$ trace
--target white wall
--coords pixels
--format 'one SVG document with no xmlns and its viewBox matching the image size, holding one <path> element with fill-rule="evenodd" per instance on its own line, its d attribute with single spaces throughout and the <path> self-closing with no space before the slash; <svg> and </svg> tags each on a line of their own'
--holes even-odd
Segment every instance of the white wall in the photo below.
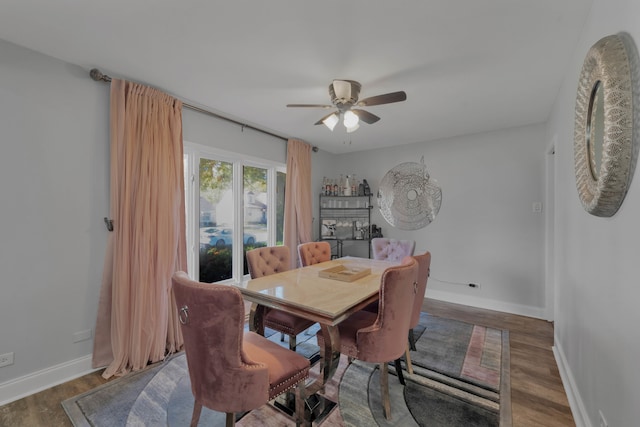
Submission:
<svg viewBox="0 0 640 427">
<path fill-rule="evenodd" d="M 623 31 L 629 33 L 638 45 L 640 41 L 640 2 L 628 0 L 594 0 L 591 13 L 559 94 L 550 122 L 549 139 L 557 138 L 556 155 L 555 220 L 556 248 L 556 300 L 555 349 L 570 397 L 578 425 L 600 426 L 598 411 L 602 411 L 610 427 L 638 425 L 640 416 L 640 370 L 637 366 L 640 355 L 639 323 L 640 275 L 640 228 L 637 223 L 640 216 L 640 177 L 637 170 L 623 205 L 616 215 L 610 218 L 599 218 L 586 213 L 579 202 L 575 184 L 573 158 L 574 107 L 578 78 L 584 57 L 591 46 L 602 37 Z"/>
<path fill-rule="evenodd" d="M 210 146 L 219 149 L 247 155 L 260 159 L 265 159 L 286 164 L 286 141 L 265 134 L 248 128 L 244 129 L 239 125 L 210 116 L 187 108 L 183 108 L 183 139 L 190 142 Z"/>
<path fill-rule="evenodd" d="M 544 201 L 546 133 L 544 125 L 538 125 L 397 147 L 390 149 L 378 149 L 337 156 L 333 168 L 339 173 L 355 173 L 359 179 L 366 178 L 375 196 L 380 182 L 388 170 L 403 162 L 420 162 L 422 157 L 432 178 L 436 179 L 442 189 L 442 206 L 434 222 L 422 229 L 410 231 L 396 229 L 390 226 L 380 214 L 375 197 L 371 222 L 381 227 L 385 237 L 416 240 L 416 252 L 431 251 L 433 256 L 427 296 L 454 302 L 544 318 L 545 299 L 544 250 L 544 213 L 532 213 L 532 203 Z M 480 289 L 468 288 L 469 283 L 480 284 Z"/>
<path fill-rule="evenodd" d="M 15 364 L 0 368 L 0 403 L 23 392 L 30 392 L 33 385 L 28 379 L 12 389 L 12 395 L 5 395 L 7 381 L 30 374 L 36 374 L 46 381 L 58 381 L 57 376 L 89 369 L 92 340 L 73 343 L 73 333 L 94 329 L 107 231 L 103 219 L 108 213 L 108 86 L 95 83 L 78 67 L 0 41 L 0 194 L 2 198 L 0 229 L 0 264 L 2 296 L 0 300 L 0 354 L 14 352 Z"/>
</svg>

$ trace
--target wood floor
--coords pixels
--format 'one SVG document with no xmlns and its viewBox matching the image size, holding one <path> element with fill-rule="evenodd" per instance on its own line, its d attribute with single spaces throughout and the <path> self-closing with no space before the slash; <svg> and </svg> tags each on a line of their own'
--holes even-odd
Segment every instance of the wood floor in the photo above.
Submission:
<svg viewBox="0 0 640 427">
<path fill-rule="evenodd" d="M 553 324 L 542 320 L 464 306 L 426 299 L 423 309 L 431 314 L 510 331 L 512 416 L 514 427 L 542 426 L 546 427 L 565 426 L 575 426 L 568 402 L 551 348 L 553 344 Z M 100 376 L 100 372 L 96 372 L 54 387 L 0 407 L 0 427 L 65 427 L 72 426 L 59 402 L 107 382 Z"/>
<path fill-rule="evenodd" d="M 542 426 L 547 427 L 576 426 L 573 418 L 551 347 L 553 346 L 553 324 L 543 320 L 475 308 L 426 299 L 422 309 L 433 315 L 454 319 L 490 327 L 509 330 L 510 346 L 510 368 L 513 427 L 525 427 Z"/>
</svg>

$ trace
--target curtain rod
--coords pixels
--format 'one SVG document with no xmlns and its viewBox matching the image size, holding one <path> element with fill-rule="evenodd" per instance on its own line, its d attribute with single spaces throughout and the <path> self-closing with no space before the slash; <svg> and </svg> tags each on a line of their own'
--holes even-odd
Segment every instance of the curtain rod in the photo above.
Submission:
<svg viewBox="0 0 640 427">
<path fill-rule="evenodd" d="M 192 110 L 223 120 L 239 125 L 242 129 L 247 128 L 266 134 L 285 141 L 289 140 L 281 136 L 232 119 L 202 108 L 192 105 L 181 100 L 183 106 Z M 96 68 L 90 70 L 90 77 L 95 81 L 111 82 L 112 78 L 109 76 L 104 74 Z M 313 146 L 312 148 L 313 152 L 317 152 L 319 147 Z"/>
</svg>

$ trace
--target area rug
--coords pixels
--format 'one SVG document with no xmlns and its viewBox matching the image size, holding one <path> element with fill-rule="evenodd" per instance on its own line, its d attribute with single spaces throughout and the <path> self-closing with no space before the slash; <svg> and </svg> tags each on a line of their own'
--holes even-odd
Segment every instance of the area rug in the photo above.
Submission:
<svg viewBox="0 0 640 427">
<path fill-rule="evenodd" d="M 340 383 L 339 403 L 343 426 L 389 426 L 400 427 L 421 426 L 440 427 L 463 426 L 492 426 L 512 427 L 509 366 L 510 360 L 508 331 L 500 330 L 437 317 L 422 313 L 419 326 L 413 331 L 419 337 L 416 341 L 416 351 L 411 352 L 414 375 L 404 374 L 406 383 L 404 387 L 396 380 L 390 379 L 390 388 L 392 420 L 388 421 L 383 416 L 380 400 L 378 369 L 373 365 L 355 361 L 347 367 Z M 390 372 L 394 372 L 390 363 Z M 358 391 L 367 390 L 366 394 Z"/>
<path fill-rule="evenodd" d="M 343 355 L 338 369 L 331 382 L 325 386 L 324 398 L 337 403 L 334 409 L 312 424 L 321 427 L 348 426 L 442 426 L 490 426 L 511 427 L 511 419 L 508 332 L 437 317 L 422 313 L 419 326 L 414 330 L 416 338 L 416 351 L 411 352 L 414 374 L 404 373 L 406 386 L 400 385 L 391 363 L 389 384 L 391 399 L 392 421 L 386 420 L 382 413 L 377 365 L 355 361 L 351 363 Z M 97 388 L 62 402 L 64 408 L 74 426 L 114 427 L 129 426 L 189 426 L 193 404 L 185 355 L 179 353 L 165 361 L 151 366 L 146 369 L 109 382 Z M 272 404 L 242 415 L 237 422 L 238 426 L 275 426 L 296 425 L 290 416 L 277 408 Z M 312 360 L 317 360 L 318 349 L 315 339 L 316 327 L 298 336 L 298 351 Z M 224 414 L 203 408 L 199 426 L 224 426 L 225 418 Z M 268 330 L 268 338 L 287 347 L 287 341 L 281 342 L 279 334 Z M 311 370 L 311 377 L 318 375 L 319 367 L 317 362 Z"/>
</svg>

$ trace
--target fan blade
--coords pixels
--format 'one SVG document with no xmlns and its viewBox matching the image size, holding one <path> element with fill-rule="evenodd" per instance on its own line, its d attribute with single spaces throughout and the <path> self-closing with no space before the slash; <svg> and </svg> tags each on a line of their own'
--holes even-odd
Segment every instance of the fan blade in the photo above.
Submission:
<svg viewBox="0 0 640 427">
<path fill-rule="evenodd" d="M 356 106 L 372 106 L 392 103 L 404 101 L 407 99 L 406 93 L 403 91 L 397 91 L 399 92 L 394 92 L 375 96 L 367 98 L 358 102 Z"/>
<path fill-rule="evenodd" d="M 325 124 L 322 122 L 330 116 L 334 114 L 340 114 L 339 111 L 337 111 L 326 115 L 327 116 L 322 117 L 318 122 L 314 123 L 314 125 L 320 125 Z"/>
<path fill-rule="evenodd" d="M 333 108 L 333 106 L 331 105 L 317 104 L 287 104 L 286 107 L 294 107 L 296 108 L 301 107 L 308 108 L 306 107 L 313 108 L 322 108 L 326 109 Z"/>
<path fill-rule="evenodd" d="M 352 109 L 350 110 L 359 117 L 359 119 L 363 121 L 368 124 L 372 124 L 380 120 L 380 117 L 377 116 L 364 110 L 356 109 Z"/>
</svg>

